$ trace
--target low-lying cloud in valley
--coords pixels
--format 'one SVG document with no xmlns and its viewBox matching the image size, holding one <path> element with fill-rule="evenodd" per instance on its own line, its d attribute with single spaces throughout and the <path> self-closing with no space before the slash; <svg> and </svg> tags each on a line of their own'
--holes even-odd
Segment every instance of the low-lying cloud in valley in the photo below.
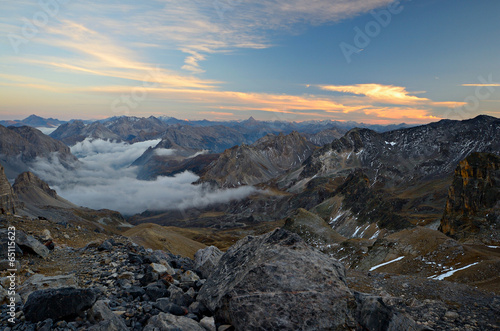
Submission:
<svg viewBox="0 0 500 331">
<path fill-rule="evenodd" d="M 132 144 L 111 142 L 102 140 L 86 140 L 71 147 L 72 153 L 79 158 L 80 163 L 75 170 L 67 170 L 56 158 L 46 159 L 39 159 L 31 170 L 44 180 L 64 198 L 78 205 L 96 209 L 112 209 L 127 215 L 131 215 L 148 210 L 158 210 L 199 208 L 216 203 L 224 203 L 234 200 L 242 199 L 257 192 L 256 188 L 247 186 L 233 189 L 209 189 L 200 185 L 192 185 L 199 177 L 192 173 L 185 172 L 172 177 L 159 177 L 153 181 L 143 181 L 136 178 L 138 168 L 128 166 L 134 161 L 149 147 L 154 147 L 160 140 L 154 140 Z"/>
</svg>

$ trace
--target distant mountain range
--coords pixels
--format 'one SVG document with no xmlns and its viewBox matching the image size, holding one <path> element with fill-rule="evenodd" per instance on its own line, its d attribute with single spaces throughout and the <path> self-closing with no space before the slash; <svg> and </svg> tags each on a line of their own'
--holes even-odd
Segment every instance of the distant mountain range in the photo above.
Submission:
<svg viewBox="0 0 500 331">
<path fill-rule="evenodd" d="M 153 136 L 157 136 L 163 132 L 169 127 L 225 127 L 240 131 L 242 130 L 246 138 L 252 143 L 269 133 L 277 134 L 281 133 L 288 134 L 294 131 L 309 135 L 313 135 L 325 130 L 335 129 L 342 133 L 356 127 L 367 128 L 379 132 L 383 132 L 413 126 L 404 123 L 388 125 L 376 125 L 347 121 L 346 122 L 329 120 L 296 122 L 278 121 L 262 121 L 256 120 L 252 117 L 246 120 L 240 121 L 181 120 L 171 117 L 153 117 L 143 118 L 128 116 L 113 117 L 102 120 L 77 120 L 63 121 L 51 118 L 44 118 L 36 115 L 32 115 L 22 120 L 1 120 L 0 125 L 7 126 L 23 126 L 55 128 L 64 124 L 74 124 L 67 127 L 63 127 L 57 135 L 71 142 L 80 139 L 78 135 L 90 138 L 119 138 L 126 141 L 135 141 L 149 139 Z M 112 131 L 116 136 L 110 135 Z M 105 127 L 110 131 L 104 130 Z"/>
<path fill-rule="evenodd" d="M 31 115 L 23 120 L 4 120 L 0 121 L 0 125 L 7 127 L 10 126 L 14 126 L 18 127 L 21 126 L 42 127 L 53 128 L 65 123 L 65 121 L 61 121 L 57 119 L 49 118 L 43 118 L 39 116 L 35 115 Z"/>
</svg>

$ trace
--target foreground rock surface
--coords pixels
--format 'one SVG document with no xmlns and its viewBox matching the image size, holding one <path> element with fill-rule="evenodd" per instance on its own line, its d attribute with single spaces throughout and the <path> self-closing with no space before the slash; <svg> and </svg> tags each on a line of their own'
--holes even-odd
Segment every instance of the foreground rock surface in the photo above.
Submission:
<svg viewBox="0 0 500 331">
<path fill-rule="evenodd" d="M 224 253 L 214 246 L 211 246 L 204 249 L 199 250 L 194 256 L 195 260 L 195 267 L 201 272 L 203 277 L 207 278 L 212 272 L 215 268 L 219 262 L 223 254 Z"/>
<path fill-rule="evenodd" d="M 354 330 L 359 325 L 373 329 L 388 329 L 405 326 L 406 330 L 416 329 L 416 323 L 385 305 L 372 304 L 373 298 L 360 295 L 356 296 L 348 288 L 345 281 L 345 268 L 337 261 L 308 246 L 298 235 L 282 229 L 278 229 L 270 233 L 257 237 L 250 236 L 240 241 L 228 250 L 211 276 L 200 291 L 198 299 L 214 312 L 217 324 L 231 324 L 238 330 L 275 330 L 279 329 L 298 330 Z"/>
<path fill-rule="evenodd" d="M 43 258 L 36 254 L 28 254 L 21 259 L 19 298 L 16 304 L 15 325 L 9 322 L 9 308 L 4 301 L 0 307 L 0 329 L 8 331 L 24 330 L 145 330 L 223 330 L 286 329 L 319 330 L 323 329 L 344 330 L 496 330 L 499 324 L 500 298 L 465 285 L 406 276 L 348 271 L 334 259 L 309 246 L 295 234 L 279 229 L 262 236 L 245 238 L 224 254 L 208 280 L 204 279 L 193 260 L 160 250 L 154 251 L 130 242 L 127 238 L 116 236 L 91 242 L 80 249 L 57 244 L 48 257 Z M 98 290 L 95 303 L 81 295 L 73 295 L 61 309 L 60 300 L 55 297 L 69 287 L 72 292 Z M 8 301 L 7 290 L 10 282 L 5 273 L 0 274 L 0 300 Z M 19 220 L 15 227 L 21 227 L 22 222 L 36 230 L 30 220 Z M 45 225 L 31 234 L 37 238 L 45 232 Z M 57 235 L 56 229 L 51 229 L 51 235 Z"/>
</svg>

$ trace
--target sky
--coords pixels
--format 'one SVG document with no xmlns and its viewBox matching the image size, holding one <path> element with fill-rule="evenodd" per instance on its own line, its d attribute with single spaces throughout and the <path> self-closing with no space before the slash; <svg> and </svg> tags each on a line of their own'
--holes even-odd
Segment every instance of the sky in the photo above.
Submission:
<svg viewBox="0 0 500 331">
<path fill-rule="evenodd" d="M 207 0 L 82 1 L 68 0 L 0 0 L 0 119 L 21 119 L 31 114 L 62 119 L 98 119 L 116 116 L 170 116 L 182 119 L 239 120 L 252 116 L 260 120 L 335 120 L 382 124 L 397 123 L 427 123 L 443 119 L 466 119 L 482 114 L 500 117 L 500 2 L 496 0 L 402 0 Z"/>
</svg>

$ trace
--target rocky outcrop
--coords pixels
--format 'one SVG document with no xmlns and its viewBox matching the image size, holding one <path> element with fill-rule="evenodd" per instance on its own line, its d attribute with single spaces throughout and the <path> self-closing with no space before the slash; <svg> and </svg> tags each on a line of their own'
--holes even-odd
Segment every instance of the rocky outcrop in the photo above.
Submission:
<svg viewBox="0 0 500 331">
<path fill-rule="evenodd" d="M 246 145 L 236 146 L 227 150 L 221 154 L 218 160 L 210 164 L 202 177 L 202 181 L 213 181 L 224 187 L 233 187 L 243 185 L 253 185 L 266 182 L 298 166 L 311 155 L 315 148 L 313 144 L 309 142 L 297 132 L 293 132 L 288 135 L 267 135 L 251 145 Z"/>
<path fill-rule="evenodd" d="M 210 277 L 200 291 L 198 299 L 214 312 L 216 323 L 221 324 L 229 323 L 239 330 L 274 330 L 278 329 L 303 330 L 329 329 L 336 330 L 353 330 L 359 328 L 378 330 L 396 330 L 399 326 L 409 330 L 415 329 L 415 322 L 385 305 L 373 305 L 365 296 L 352 294 L 345 282 L 345 269 L 339 262 L 311 248 L 297 235 L 282 229 L 278 229 L 270 233 L 257 237 L 248 237 L 241 240 L 227 251 Z"/>
<path fill-rule="evenodd" d="M 17 194 L 22 194 L 26 193 L 33 188 L 37 188 L 41 190 L 51 197 L 56 199 L 57 194 L 55 190 L 51 189 L 48 184 L 43 181 L 31 172 L 24 172 L 17 177 L 13 188 Z"/>
<path fill-rule="evenodd" d="M 63 208 L 77 208 L 77 206 L 57 195 L 57 192 L 49 187 L 49 185 L 31 172 L 24 172 L 17 177 L 13 186 L 14 191 L 18 197 L 20 201 L 24 203 L 26 209 L 30 209 L 31 206 L 49 206 Z"/>
<path fill-rule="evenodd" d="M 4 168 L 0 165 L 0 214 L 10 213 L 14 214 L 16 209 L 16 197 L 14 191 L 9 182 L 4 172 Z"/>
<path fill-rule="evenodd" d="M 439 229 L 447 235 L 460 240 L 481 241 L 488 244 L 495 244 L 500 243 L 500 158 L 497 154 L 485 153 L 473 153 L 464 160 L 460 162 L 455 171 L 453 182 L 449 190 L 445 211 Z"/>
</svg>

